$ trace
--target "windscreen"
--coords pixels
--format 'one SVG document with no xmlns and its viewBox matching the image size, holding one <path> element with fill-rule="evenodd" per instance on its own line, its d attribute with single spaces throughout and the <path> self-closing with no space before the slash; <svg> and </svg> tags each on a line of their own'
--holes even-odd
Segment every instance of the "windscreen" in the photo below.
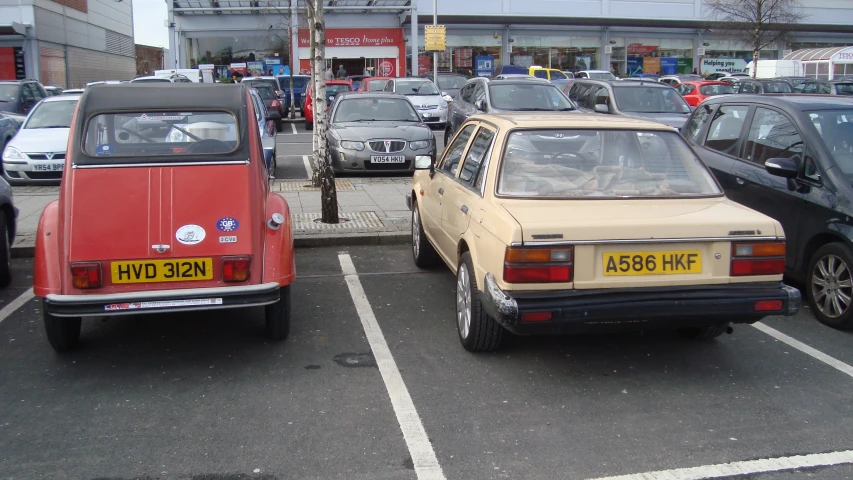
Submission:
<svg viewBox="0 0 853 480">
<path fill-rule="evenodd" d="M 256 85 L 252 85 L 258 92 L 261 98 L 265 100 L 271 100 L 279 98 L 275 95 L 275 91 L 267 85 L 254 84 Z"/>
<path fill-rule="evenodd" d="M 403 122 L 421 122 L 419 116 L 408 100 L 401 98 L 382 98 L 356 97 L 342 100 L 336 108 L 333 123 L 352 122 L 382 121 Z"/>
<path fill-rule="evenodd" d="M 11 103 L 16 101 L 19 93 L 20 87 L 15 84 L 0 84 L 0 103 Z"/>
<path fill-rule="evenodd" d="M 711 96 L 715 95 L 728 94 L 733 94 L 735 89 L 730 85 L 726 84 L 724 85 L 708 85 L 700 86 L 699 90 L 702 95 Z"/>
<path fill-rule="evenodd" d="M 309 77 L 292 77 L 293 85 L 294 89 L 304 89 L 308 83 L 310 79 Z M 290 90 L 290 77 L 284 76 L 286 77 L 278 77 L 278 80 L 281 90 Z"/>
<path fill-rule="evenodd" d="M 660 88 L 640 86 L 618 86 L 614 85 L 613 90 L 616 104 L 622 112 L 641 113 L 672 113 L 685 114 L 690 113 L 690 108 L 680 95 L 672 88 Z"/>
<path fill-rule="evenodd" d="M 489 91 L 492 105 L 495 109 L 510 111 L 567 111 L 575 109 L 572 104 L 553 84 L 529 82 L 531 83 L 518 83 L 503 85 L 489 84 Z"/>
<path fill-rule="evenodd" d="M 608 72 L 588 72 L 589 77 L 590 79 L 605 80 L 612 80 L 617 78 L 612 74 Z"/>
<path fill-rule="evenodd" d="M 428 95 L 439 95 L 439 91 L 433 83 L 429 81 L 419 80 L 398 80 L 396 86 L 396 92 L 406 95 L 417 95 L 421 96 Z"/>
<path fill-rule="evenodd" d="M 463 76 L 444 75 L 439 75 L 438 80 L 439 85 L 441 89 L 461 89 L 465 84 L 468 79 Z"/>
<path fill-rule="evenodd" d="M 793 89 L 790 83 L 779 81 L 774 81 L 772 82 L 762 82 L 764 93 L 793 93 Z"/>
<path fill-rule="evenodd" d="M 527 197 L 608 198 L 643 197 L 687 197 L 720 195 L 721 191 L 706 168 L 687 146 L 682 138 L 674 132 L 623 130 L 587 130 L 550 129 L 514 131 L 508 135 L 498 183 L 498 194 Z"/>
<path fill-rule="evenodd" d="M 44 102 L 38 104 L 24 124 L 21 128 L 28 129 L 66 128 L 70 128 L 73 114 L 78 101 L 76 100 Z"/>
<path fill-rule="evenodd" d="M 845 110 L 830 110 L 809 112 L 809 116 L 827 149 L 831 154 L 834 161 L 843 173 L 853 179 L 853 109 Z"/>
<path fill-rule="evenodd" d="M 88 122 L 83 145 L 84 152 L 91 157 L 103 159 L 104 163 L 110 163 L 110 158 L 119 157 L 180 156 L 226 154 L 237 149 L 239 142 L 239 131 L 235 117 L 231 113 L 216 111 L 185 111 L 168 111 L 120 113 L 104 113 L 93 116 Z"/>
</svg>

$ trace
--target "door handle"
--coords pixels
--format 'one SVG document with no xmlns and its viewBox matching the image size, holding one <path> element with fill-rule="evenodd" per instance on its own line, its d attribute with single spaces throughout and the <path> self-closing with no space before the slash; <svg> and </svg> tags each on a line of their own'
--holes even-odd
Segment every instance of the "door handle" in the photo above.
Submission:
<svg viewBox="0 0 853 480">
<path fill-rule="evenodd" d="M 740 185 L 744 185 L 745 184 L 747 179 L 748 179 L 748 175 L 746 173 L 739 171 L 735 171 L 734 174 L 736 182 Z"/>
<path fill-rule="evenodd" d="M 461 211 L 465 214 L 469 213 L 468 212 L 468 207 L 466 205 L 462 205 L 461 207 Z"/>
<path fill-rule="evenodd" d="M 442 195 L 444 194 L 444 190 L 443 188 L 439 188 L 438 192 L 441 196 Z"/>
</svg>

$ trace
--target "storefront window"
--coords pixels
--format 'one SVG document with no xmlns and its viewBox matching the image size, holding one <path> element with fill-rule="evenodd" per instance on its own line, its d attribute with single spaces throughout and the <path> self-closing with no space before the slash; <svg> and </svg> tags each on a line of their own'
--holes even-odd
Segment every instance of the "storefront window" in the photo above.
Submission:
<svg viewBox="0 0 853 480">
<path fill-rule="evenodd" d="M 619 68 L 619 73 L 629 76 L 643 74 L 671 75 L 692 73 L 694 69 L 693 60 L 694 47 L 692 38 L 647 38 L 627 37 L 624 41 L 624 47 L 619 46 L 618 51 L 625 56 L 624 72 L 622 63 L 614 66 Z"/>
<path fill-rule="evenodd" d="M 459 73 L 471 77 L 477 75 L 477 56 L 486 63 L 481 62 L 481 66 L 486 65 L 491 66 L 487 70 L 493 72 L 495 67 L 501 64 L 501 35 L 487 35 L 462 35 L 448 32 L 446 43 L 448 49 L 443 52 L 438 52 L 438 71 L 443 72 L 450 72 Z M 424 37 L 419 36 L 419 72 L 415 75 L 422 75 L 433 70 L 433 53 L 424 51 Z M 481 74 L 485 75 L 486 71 L 482 69 Z M 411 67 L 409 63 L 407 69 Z"/>
<path fill-rule="evenodd" d="M 600 49 L 600 37 L 562 36 L 521 36 L 513 36 L 512 51 L 512 64 L 522 66 L 529 67 L 533 65 L 569 71 L 585 70 L 598 68 Z"/>
<path fill-rule="evenodd" d="M 268 58 L 280 59 L 281 64 L 288 64 L 290 47 L 286 32 L 265 31 L 261 33 L 249 32 L 242 34 L 235 33 L 234 36 L 216 37 L 186 38 L 185 44 L 187 49 L 186 56 L 189 68 L 195 68 L 200 64 L 228 65 L 234 63 L 260 62 Z"/>
</svg>

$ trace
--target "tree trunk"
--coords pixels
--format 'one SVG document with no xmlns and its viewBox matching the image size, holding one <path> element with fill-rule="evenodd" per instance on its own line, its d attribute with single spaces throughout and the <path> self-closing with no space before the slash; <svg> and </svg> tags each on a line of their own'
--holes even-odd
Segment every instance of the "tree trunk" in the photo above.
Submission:
<svg viewBox="0 0 853 480">
<path fill-rule="evenodd" d="M 322 223 L 339 223 L 335 178 L 331 165 L 331 160 L 327 138 L 328 127 L 327 96 L 324 72 L 325 68 L 325 27 L 323 7 L 323 0 L 316 0 L 314 11 L 314 28 L 315 36 L 314 40 L 315 56 L 313 57 L 315 81 L 315 87 L 313 99 L 314 121 L 314 137 L 317 148 L 314 153 L 317 166 L 317 176 L 320 182 Z"/>
<path fill-rule="evenodd" d="M 290 118 L 293 122 L 295 118 L 296 105 L 295 107 L 295 95 L 293 85 L 293 78 L 295 65 L 293 55 L 293 45 L 290 45 L 290 52 L 288 56 L 289 57 L 290 71 L 289 85 L 290 91 Z M 292 43 L 293 35 L 293 15 L 288 16 L 288 34 Z"/>
<path fill-rule="evenodd" d="M 317 79 L 314 70 L 314 59 L 316 55 L 315 44 L 316 35 L 315 30 L 314 11 L 310 0 L 306 4 L 307 8 L 306 12 L 309 29 L 309 47 L 310 69 L 309 67 L 310 81 L 304 91 L 303 95 L 307 95 L 309 89 L 314 90 Z M 311 174 L 311 185 L 314 187 L 320 187 L 320 183 L 318 175 L 318 168 L 314 157 L 310 163 L 312 171 Z M 318 150 L 317 136 L 312 134 L 312 153 Z M 307 128 L 307 119 L 306 126 Z"/>
</svg>

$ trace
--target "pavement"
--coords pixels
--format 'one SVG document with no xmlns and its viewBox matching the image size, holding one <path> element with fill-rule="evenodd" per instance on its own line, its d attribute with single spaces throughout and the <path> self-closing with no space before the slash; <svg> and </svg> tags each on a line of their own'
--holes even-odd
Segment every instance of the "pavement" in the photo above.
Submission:
<svg viewBox="0 0 853 480">
<path fill-rule="evenodd" d="M 32 259 L 13 261 L 13 285 L 1 291 L 0 328 L 0 479 L 218 480 L 291 479 L 397 480 L 588 479 L 624 475 L 620 480 L 726 478 L 737 480 L 853 479 L 852 333 L 834 330 L 817 322 L 807 308 L 794 317 L 770 317 L 755 326 L 735 326 L 733 333 L 708 342 L 686 341 L 672 332 L 510 338 L 505 348 L 491 354 L 471 354 L 462 348 L 456 335 L 455 275 L 445 267 L 427 270 L 415 268 L 407 245 L 299 248 L 295 255 L 299 277 L 293 285 L 292 335 L 281 343 L 265 339 L 262 308 L 174 314 L 84 319 L 80 349 L 64 356 L 53 353 L 43 333 L 40 302 L 30 296 Z"/>
<path fill-rule="evenodd" d="M 336 179 L 339 213 L 344 222 L 334 225 L 324 224 L 318 221 L 321 210 L 319 189 L 310 186 L 309 156 L 311 152 L 312 133 L 305 131 L 300 121 L 285 124 L 285 131 L 277 135 L 277 159 L 276 180 L 271 188 L 286 199 L 291 209 L 296 246 L 342 245 L 404 243 L 410 239 L 411 214 L 405 203 L 405 193 L 411 190 L 411 174 L 381 174 L 367 177 L 355 176 L 342 176 Z M 32 257 L 34 249 L 35 236 L 41 212 L 47 204 L 58 198 L 59 186 L 13 186 L 14 202 L 19 211 L 17 236 L 12 248 L 13 257 Z M 443 147 L 443 131 L 434 131 L 439 147 Z"/>
</svg>

